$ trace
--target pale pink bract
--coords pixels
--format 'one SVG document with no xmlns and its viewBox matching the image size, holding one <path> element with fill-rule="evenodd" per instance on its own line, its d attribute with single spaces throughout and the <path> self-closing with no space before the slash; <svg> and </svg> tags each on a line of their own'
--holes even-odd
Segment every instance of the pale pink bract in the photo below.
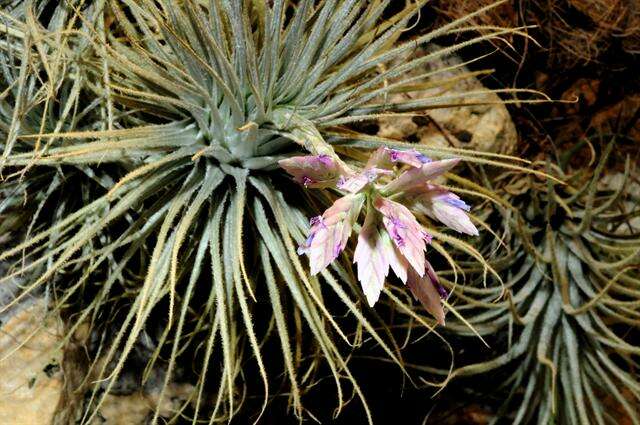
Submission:
<svg viewBox="0 0 640 425">
<path fill-rule="evenodd" d="M 279 165 L 295 178 L 297 182 L 309 188 L 323 188 L 335 186 L 343 172 L 339 163 L 333 158 L 327 155 L 319 155 L 315 156 L 298 156 L 285 159 L 279 161 Z"/>
<path fill-rule="evenodd" d="M 418 211 L 442 223 L 453 230 L 473 236 L 477 236 L 479 233 L 476 227 L 471 221 L 467 213 L 471 209 L 459 196 L 442 188 L 432 185 L 427 185 L 416 190 L 414 199 L 415 203 L 414 208 Z"/>
<path fill-rule="evenodd" d="M 423 185 L 428 181 L 433 179 L 445 173 L 459 163 L 459 159 L 451 159 L 436 161 L 432 161 L 424 164 L 418 168 L 412 168 L 406 171 L 380 189 L 382 193 L 390 195 L 399 192 L 408 191 L 414 189 L 418 186 Z"/>
<path fill-rule="evenodd" d="M 398 203 L 379 196 L 373 202 L 374 207 L 382 214 L 382 220 L 387 231 L 398 250 L 420 276 L 424 275 L 426 243 L 429 239 L 429 236 L 418 222 L 413 214 L 404 206 Z"/>
<path fill-rule="evenodd" d="M 311 220 L 311 228 L 309 236 L 304 245 L 299 248 L 299 253 L 304 253 L 308 255 L 310 262 L 311 274 L 314 275 L 321 271 L 337 258 L 344 248 L 351 234 L 353 225 L 358 216 L 364 200 L 364 196 L 360 195 L 348 195 L 339 199 L 328 209 L 320 217 L 316 217 Z"/>
</svg>

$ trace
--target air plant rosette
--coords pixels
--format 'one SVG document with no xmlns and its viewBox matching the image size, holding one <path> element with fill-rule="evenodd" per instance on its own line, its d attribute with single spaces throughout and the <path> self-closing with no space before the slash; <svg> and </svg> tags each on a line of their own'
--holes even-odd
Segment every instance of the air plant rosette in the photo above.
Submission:
<svg viewBox="0 0 640 425">
<path fill-rule="evenodd" d="M 604 150 L 596 168 L 565 172 L 558 166 L 539 164 L 566 184 L 560 185 L 518 173 L 506 173 L 493 181 L 504 202 L 485 218 L 497 228 L 497 221 L 504 221 L 505 233 L 500 241 L 485 245 L 487 259 L 491 251 L 500 253 L 488 261 L 504 278 L 504 286 L 467 285 L 456 289 L 456 310 L 467 319 L 465 323 L 450 322 L 446 329 L 459 335 L 482 336 L 491 341 L 493 356 L 467 356 L 453 371 L 424 368 L 427 372 L 447 375 L 447 381 L 456 378 L 490 374 L 496 378 L 489 397 L 495 407 L 493 421 L 508 420 L 514 423 L 554 423 L 572 424 L 638 422 L 637 407 L 640 402 L 640 389 L 635 370 L 635 358 L 640 352 L 636 339 L 640 317 L 638 302 L 640 282 L 640 241 L 638 229 L 628 225 L 640 213 L 626 189 L 631 166 L 627 158 L 623 183 L 614 187 L 603 184 L 602 176 L 613 144 Z M 501 243 L 507 244 L 508 249 L 494 250 Z M 473 380 L 464 380 L 469 385 L 474 386 Z M 467 274 L 472 274 L 472 268 L 466 267 Z"/>
<path fill-rule="evenodd" d="M 327 374 L 335 383 L 338 413 L 347 401 L 343 388 L 346 380 L 362 403 L 369 423 L 372 419 L 363 393 L 349 368 L 348 352 L 361 344 L 343 330 L 346 322 L 364 332 L 404 371 L 399 346 L 378 316 L 365 305 L 376 303 L 390 269 L 442 324 L 447 295 L 424 254 L 429 244 L 441 252 L 435 222 L 472 236 L 478 232 L 456 192 L 430 181 L 462 161 L 525 170 L 499 155 L 417 146 L 359 133 L 347 126 L 358 122 L 465 103 L 467 92 L 389 103 L 385 96 L 396 91 L 409 92 L 427 78 L 432 87 L 442 69 L 408 77 L 411 70 L 471 45 L 520 31 L 503 27 L 417 58 L 398 62 L 415 48 L 439 37 L 477 31 L 468 21 L 489 7 L 408 41 L 400 38 L 425 1 L 413 3 L 387 19 L 381 16 L 391 1 L 191 1 L 29 2 L 0 11 L 5 22 L 0 28 L 0 104 L 2 228 L 2 260 L 11 269 L 0 281 L 21 280 L 21 289 L 3 311 L 42 290 L 51 295 L 51 314 L 63 313 L 67 324 L 66 344 L 87 326 L 85 379 L 68 383 L 70 394 L 84 394 L 82 405 L 67 403 L 66 421 L 91 422 L 137 353 L 144 352 L 138 372 L 142 386 L 161 369 L 160 405 L 168 384 L 181 370 L 194 385 L 190 395 L 170 419 L 226 421 L 241 411 L 247 392 L 257 392 L 251 376 L 257 377 L 262 399 L 257 420 L 283 379 L 293 412 L 299 417 L 312 414 L 302 408 L 302 396 Z M 266 344 L 276 344 L 283 375 L 274 374 L 263 353 Z M 449 236 L 445 242 L 476 256 L 470 244 Z M 416 314 L 396 296 L 389 300 L 406 314 Z M 353 255 L 347 241 L 354 231 L 359 234 Z M 151 421 L 159 421 L 159 408 Z"/>
</svg>

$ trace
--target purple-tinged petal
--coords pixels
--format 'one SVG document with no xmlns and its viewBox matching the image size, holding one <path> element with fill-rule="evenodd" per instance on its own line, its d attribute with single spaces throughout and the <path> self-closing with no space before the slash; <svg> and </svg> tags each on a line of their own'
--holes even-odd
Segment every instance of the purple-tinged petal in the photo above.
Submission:
<svg viewBox="0 0 640 425">
<path fill-rule="evenodd" d="M 430 262 L 427 259 L 426 264 L 426 274 L 430 280 L 431 284 L 435 287 L 438 293 L 442 299 L 448 299 L 449 294 L 445 288 L 440 283 L 437 275 Z"/>
<path fill-rule="evenodd" d="M 428 312 L 436 318 L 437 322 L 441 325 L 445 325 L 445 314 L 441 300 L 441 295 L 436 287 L 439 286 L 437 277 L 430 264 L 426 273 L 421 278 L 415 271 L 410 269 L 408 274 L 407 285 L 415 298 L 421 303 Z"/>
<path fill-rule="evenodd" d="M 388 274 L 389 266 L 389 262 L 383 236 L 379 229 L 375 211 L 369 210 L 358 238 L 358 243 L 354 253 L 354 261 L 357 265 L 357 275 L 362 287 L 369 306 L 373 307 L 377 301 L 383 288 L 384 282 Z"/>
<path fill-rule="evenodd" d="M 325 226 L 323 220 L 322 216 L 318 216 L 310 218 L 310 226 L 311 226 L 310 230 L 309 235 L 303 244 L 298 247 L 297 253 L 300 255 L 307 254 L 315 237 L 315 236 L 319 229 Z"/>
<path fill-rule="evenodd" d="M 406 164 L 418 168 L 431 161 L 429 158 L 414 149 L 406 150 L 402 150 L 384 147 L 381 147 L 372 154 L 367 164 L 367 168 L 371 168 L 375 167 L 382 168 L 391 169 L 397 164 Z"/>
<path fill-rule="evenodd" d="M 472 222 L 466 212 L 470 210 L 469 206 L 455 194 L 439 187 L 429 185 L 426 191 L 419 194 L 416 198 L 416 210 L 424 213 L 430 217 L 439 221 L 448 227 L 459 232 L 475 236 L 479 234 L 478 230 Z"/>
<path fill-rule="evenodd" d="M 409 266 L 409 264 L 407 260 L 391 240 L 390 236 L 385 232 L 383 235 L 383 239 L 385 243 L 386 253 L 390 266 L 396 276 L 404 283 L 406 283 Z"/>
<path fill-rule="evenodd" d="M 314 275 L 321 271 L 337 258 L 346 245 L 351 234 L 353 225 L 358 217 L 364 201 L 364 195 L 348 195 L 339 199 L 328 209 L 324 213 L 321 217 L 312 219 L 310 233 L 305 244 L 299 248 L 299 253 L 303 253 L 309 255 L 311 274 Z"/>
<path fill-rule="evenodd" d="M 399 163 L 409 165 L 416 168 L 420 168 L 424 164 L 421 158 L 425 156 L 421 154 L 414 149 L 406 151 L 393 149 L 388 149 L 388 153 L 390 161 L 394 163 Z"/>
<path fill-rule="evenodd" d="M 442 199 L 445 202 L 451 206 L 458 208 L 465 211 L 470 211 L 470 206 L 467 204 L 455 194 L 452 193 Z"/>
<path fill-rule="evenodd" d="M 433 204 L 432 209 L 434 217 L 448 227 L 459 232 L 474 236 L 480 235 L 479 234 L 478 230 L 464 210 L 453 206 L 445 202 L 435 201 Z"/>
<path fill-rule="evenodd" d="M 402 191 L 409 191 L 423 185 L 428 181 L 439 176 L 453 168 L 459 161 L 459 159 L 450 159 L 430 162 L 422 164 L 420 168 L 413 168 L 404 172 L 398 177 L 390 182 L 382 188 L 383 193 L 388 194 L 393 194 Z"/>
<path fill-rule="evenodd" d="M 383 216 L 383 222 L 387 232 L 402 255 L 416 271 L 422 276 L 425 269 L 425 259 L 424 252 L 426 249 L 426 242 L 425 233 L 422 227 L 410 211 L 404 206 L 396 202 L 378 196 L 374 201 L 374 206 Z"/>
<path fill-rule="evenodd" d="M 279 165 L 286 171 L 293 176 L 296 181 L 306 187 L 315 188 L 323 188 L 335 186 L 343 170 L 338 162 L 328 155 L 318 155 L 316 156 L 298 156 L 285 159 L 279 161 Z"/>
<path fill-rule="evenodd" d="M 416 155 L 416 156 L 418 159 L 422 164 L 426 164 L 432 162 L 433 162 L 432 159 L 421 153 L 417 152 Z"/>
</svg>

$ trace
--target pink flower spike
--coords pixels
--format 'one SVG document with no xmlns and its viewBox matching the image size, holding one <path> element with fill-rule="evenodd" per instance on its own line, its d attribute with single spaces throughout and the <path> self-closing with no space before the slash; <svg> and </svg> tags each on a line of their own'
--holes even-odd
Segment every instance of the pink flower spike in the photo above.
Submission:
<svg viewBox="0 0 640 425">
<path fill-rule="evenodd" d="M 393 194 L 402 191 L 408 191 L 426 183 L 426 182 L 443 174 L 455 166 L 460 160 L 457 158 L 451 159 L 429 162 L 424 164 L 419 168 L 413 168 L 406 171 L 383 187 L 382 191 L 387 194 Z"/>
<path fill-rule="evenodd" d="M 424 276 L 425 264 L 425 259 L 424 252 L 426 249 L 426 243 L 423 229 L 411 212 L 404 206 L 396 202 L 378 196 L 374 201 L 374 206 L 383 216 L 383 222 L 388 233 L 398 250 L 411 266 L 420 276 Z"/>
<path fill-rule="evenodd" d="M 304 244 L 299 248 L 298 253 L 308 255 L 310 263 L 311 274 L 315 275 L 326 267 L 337 258 L 344 248 L 351 234 L 353 225 L 358 217 L 364 201 L 364 195 L 348 195 L 337 200 L 321 217 L 317 217 L 311 220 L 311 227 L 309 236 Z"/>
<path fill-rule="evenodd" d="M 368 303 L 371 308 L 378 300 L 388 273 L 389 267 L 389 262 L 388 253 L 385 242 L 384 234 L 379 231 L 375 210 L 368 210 L 366 219 L 358 238 L 358 243 L 354 253 L 354 261 L 357 265 L 357 275 Z"/>
<path fill-rule="evenodd" d="M 319 155 L 315 156 L 298 156 L 285 159 L 279 161 L 279 165 L 286 171 L 293 176 L 296 181 L 306 187 L 315 188 L 323 188 L 335 186 L 342 172 L 341 166 L 331 157 L 327 155 Z"/>
<path fill-rule="evenodd" d="M 426 262 L 427 270 L 424 277 L 420 277 L 414 270 L 409 270 L 407 285 L 415 298 L 420 301 L 423 306 L 430 314 L 434 316 L 440 325 L 445 325 L 445 313 L 441 301 L 441 294 L 438 288 L 441 287 L 438 281 L 437 276 L 430 264 Z"/>
</svg>

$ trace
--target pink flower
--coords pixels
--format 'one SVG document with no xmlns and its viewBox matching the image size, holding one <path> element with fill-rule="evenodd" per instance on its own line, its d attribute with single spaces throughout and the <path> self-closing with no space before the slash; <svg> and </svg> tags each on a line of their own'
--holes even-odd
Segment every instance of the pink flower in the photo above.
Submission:
<svg viewBox="0 0 640 425">
<path fill-rule="evenodd" d="M 321 216 L 312 218 L 310 222 L 311 226 L 310 234 L 305 242 L 298 250 L 299 254 L 307 254 L 310 261 L 311 274 L 315 275 L 326 267 L 337 258 L 344 248 L 351 234 L 353 225 L 357 219 L 364 201 L 364 195 L 348 195 L 339 199 L 328 209 Z"/>
<path fill-rule="evenodd" d="M 437 186 L 431 185 L 426 185 L 424 190 L 419 189 L 417 198 L 416 209 L 437 220 L 456 231 L 470 235 L 478 236 L 479 232 L 466 213 L 471 209 L 460 197 L 455 194 Z"/>
<path fill-rule="evenodd" d="M 309 188 L 319 188 L 334 187 L 338 181 L 343 171 L 341 167 L 336 160 L 327 155 L 318 155 L 316 156 L 298 156 L 285 159 L 279 161 L 279 165 L 295 178 L 297 182 Z"/>
</svg>

